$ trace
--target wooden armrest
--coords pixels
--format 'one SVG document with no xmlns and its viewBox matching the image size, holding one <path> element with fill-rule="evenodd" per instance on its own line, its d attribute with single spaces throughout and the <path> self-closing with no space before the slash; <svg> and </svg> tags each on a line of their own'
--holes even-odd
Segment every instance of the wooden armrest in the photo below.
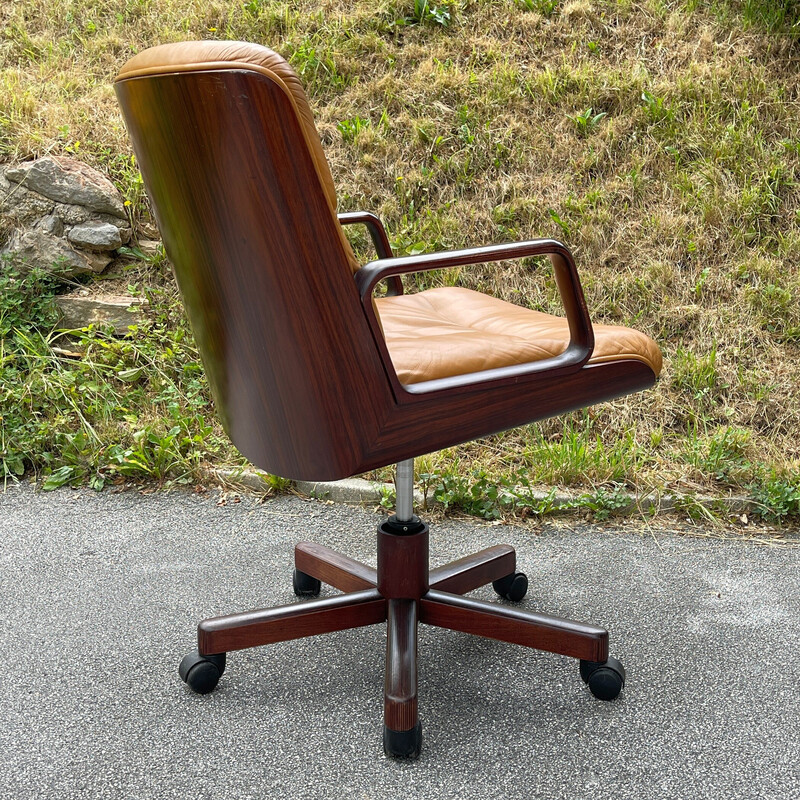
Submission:
<svg viewBox="0 0 800 800">
<path fill-rule="evenodd" d="M 384 227 L 379 217 L 371 212 L 360 211 L 338 214 L 338 220 L 341 225 L 358 224 L 364 224 L 367 228 L 379 259 L 388 259 L 394 256 Z M 403 287 L 401 279 L 396 276 L 392 276 L 389 281 L 389 285 L 387 293 L 391 296 L 403 295 Z"/>
<path fill-rule="evenodd" d="M 461 250 L 377 260 L 364 266 L 354 275 L 365 312 L 376 337 L 382 334 L 372 300 L 372 292 L 379 281 L 393 276 L 508 259 L 547 255 L 553 265 L 557 286 L 564 306 L 570 334 L 570 341 L 566 350 L 558 356 L 492 371 L 507 377 L 513 374 L 519 377 L 536 372 L 557 371 L 567 373 L 579 370 L 590 358 L 594 347 L 594 334 L 574 260 L 567 247 L 556 240 L 541 239 L 522 242 L 486 246 Z M 491 378 L 486 373 L 476 373 L 405 386 L 406 391 L 416 393 L 457 386 L 468 386 Z"/>
</svg>

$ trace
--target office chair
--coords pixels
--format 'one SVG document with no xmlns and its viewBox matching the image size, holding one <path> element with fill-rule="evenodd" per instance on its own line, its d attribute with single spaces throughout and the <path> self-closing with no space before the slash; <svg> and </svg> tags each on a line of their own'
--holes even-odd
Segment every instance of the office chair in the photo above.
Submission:
<svg viewBox="0 0 800 800">
<path fill-rule="evenodd" d="M 179 285 L 224 427 L 239 451 L 265 471 L 292 479 L 332 480 L 397 463 L 397 512 L 378 527 L 377 570 L 308 541 L 296 545 L 293 587 L 298 596 L 317 596 L 323 581 L 344 594 L 205 620 L 198 625 L 198 650 L 182 659 L 179 674 L 192 690 L 203 694 L 216 687 L 230 651 L 372 624 L 387 622 L 384 747 L 389 756 L 417 756 L 422 734 L 417 709 L 417 626 L 419 622 L 575 657 L 593 695 L 612 700 L 624 686 L 624 667 L 608 653 L 608 632 L 598 627 L 463 596 L 490 581 L 501 598 L 519 602 L 528 588 L 511 546 L 498 545 L 429 571 L 428 528 L 412 511 L 413 459 L 419 455 L 646 388 L 654 384 L 662 364 L 659 349 L 647 336 L 626 328 L 591 324 L 571 252 L 557 241 L 540 240 L 394 258 L 380 219 L 369 213 L 337 214 L 335 189 L 303 89 L 289 65 L 272 50 L 246 43 L 209 41 L 163 45 L 139 53 L 122 68 L 115 85 L 147 191 Z M 551 261 L 566 317 L 549 316 L 456 286 L 405 294 L 400 276 L 421 271 L 543 255 Z M 355 259 L 342 226 L 365 224 L 380 258 L 362 267 Z M 374 290 L 383 281 L 388 287 L 384 297 Z"/>
</svg>

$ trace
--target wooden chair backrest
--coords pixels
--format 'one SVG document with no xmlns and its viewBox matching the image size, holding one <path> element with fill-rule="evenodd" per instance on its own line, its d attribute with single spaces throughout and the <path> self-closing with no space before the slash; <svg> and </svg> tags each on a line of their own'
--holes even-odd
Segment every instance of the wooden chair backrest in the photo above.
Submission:
<svg viewBox="0 0 800 800">
<path fill-rule="evenodd" d="M 209 59 L 204 51 L 203 59 L 159 68 L 156 59 L 140 69 L 123 69 L 115 87 L 168 256 L 172 263 L 225 430 L 239 450 L 259 467 L 287 478 L 318 480 L 352 474 L 393 397 L 353 280 L 353 260 L 336 217 L 331 198 L 296 100 L 283 78 L 258 65 Z"/>
</svg>

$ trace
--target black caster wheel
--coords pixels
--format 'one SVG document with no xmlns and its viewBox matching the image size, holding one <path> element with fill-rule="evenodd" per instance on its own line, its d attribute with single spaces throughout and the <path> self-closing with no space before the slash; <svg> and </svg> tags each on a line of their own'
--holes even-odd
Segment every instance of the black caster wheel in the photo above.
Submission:
<svg viewBox="0 0 800 800">
<path fill-rule="evenodd" d="M 587 683 L 592 694 L 600 700 L 609 701 L 615 699 L 619 694 L 624 686 L 626 674 L 624 667 L 619 660 L 609 657 L 606 662 L 596 662 L 580 660 L 580 672 L 582 680 Z"/>
<path fill-rule="evenodd" d="M 497 580 L 492 583 L 494 589 L 499 596 L 510 601 L 517 602 L 523 599 L 527 592 L 528 586 L 528 581 L 527 577 L 524 573 L 518 572 L 506 576 Z"/>
<path fill-rule="evenodd" d="M 315 596 L 319 595 L 321 588 L 321 581 L 316 579 L 309 575 L 294 568 L 293 577 L 293 586 L 294 592 L 297 596 L 304 597 Z"/>
<path fill-rule="evenodd" d="M 398 758 L 417 758 L 420 754 L 422 738 L 421 729 L 421 723 L 418 722 L 414 728 L 406 731 L 395 731 L 390 729 L 384 725 L 383 738 L 384 751 L 387 756 Z"/>
<path fill-rule="evenodd" d="M 199 694 L 207 694 L 215 689 L 221 676 L 224 672 L 226 663 L 226 654 L 201 655 L 196 651 L 185 656 L 179 666 L 179 674 L 181 678 L 189 687 L 193 691 Z"/>
</svg>

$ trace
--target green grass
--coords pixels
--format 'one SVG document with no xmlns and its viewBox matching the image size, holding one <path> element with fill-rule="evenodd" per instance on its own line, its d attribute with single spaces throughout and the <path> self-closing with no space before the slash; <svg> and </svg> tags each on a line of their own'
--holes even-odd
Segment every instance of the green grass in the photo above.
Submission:
<svg viewBox="0 0 800 800">
<path fill-rule="evenodd" d="M 54 0 L 42 7 L 14 1 L 0 9 L 0 161 L 53 153 L 73 154 L 110 174 L 128 201 L 135 226 L 153 223 L 111 87 L 114 74 L 131 54 L 156 43 L 196 38 L 232 38 L 266 43 L 288 58 L 307 89 L 344 210 L 369 209 L 382 216 L 397 254 L 544 236 L 560 237 L 575 253 L 592 316 L 597 321 L 635 326 L 655 337 L 665 354 L 665 371 L 656 389 L 559 420 L 551 420 L 420 459 L 418 471 L 447 504 L 486 515 L 553 511 L 524 486 L 570 486 L 586 498 L 582 506 L 601 516 L 620 507 L 622 490 L 748 495 L 764 517 L 782 522 L 800 514 L 800 409 L 796 400 L 800 377 L 800 81 L 796 60 L 800 7 L 790 0 L 712 0 L 616 2 L 609 0 L 379 0 L 375 3 L 165 0 Z M 152 299 L 145 323 L 121 340 L 95 329 L 79 333 L 80 360 L 53 351 L 47 279 L 36 291 L 5 287 L 0 323 L 2 454 L 8 475 L 33 468 L 51 482 L 105 481 L 139 475 L 165 480 L 195 480 L 207 462 L 238 459 L 219 430 L 169 273 L 163 264 L 130 261 L 122 277 Z M 408 289 L 458 283 L 534 308 L 558 313 L 557 291 L 546 265 L 533 261 L 422 275 Z M 364 232 L 355 232 L 354 245 L 365 259 L 373 257 Z"/>
<path fill-rule="evenodd" d="M 51 330 L 55 317 L 51 301 L 58 284 L 36 272 L 23 273 L 7 262 L 0 271 L 1 286 L 0 313 L 5 332 L 0 349 L 0 475 L 15 478 L 31 467 L 45 475 L 44 488 L 53 488 L 68 483 L 85 482 L 99 490 L 108 482 L 131 477 L 186 483 L 199 479 L 209 460 L 236 458 L 215 422 L 202 367 L 174 291 L 147 290 L 150 310 L 144 324 L 130 327 L 128 335 L 121 338 L 95 327 L 76 332 L 70 341 Z"/>
</svg>

